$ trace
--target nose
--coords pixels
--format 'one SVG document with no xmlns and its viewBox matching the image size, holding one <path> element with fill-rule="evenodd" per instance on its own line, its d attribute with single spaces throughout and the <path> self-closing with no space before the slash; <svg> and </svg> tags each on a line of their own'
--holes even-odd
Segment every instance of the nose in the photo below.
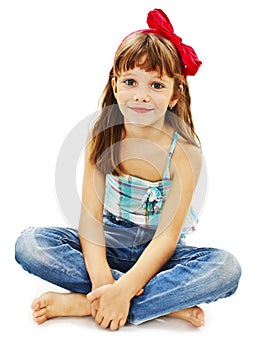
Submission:
<svg viewBox="0 0 264 350">
<path fill-rule="evenodd" d="M 134 96 L 133 97 L 135 102 L 143 102 L 147 103 L 150 102 L 151 98 L 146 89 L 142 88 L 138 88 L 137 91 L 134 92 Z"/>
</svg>

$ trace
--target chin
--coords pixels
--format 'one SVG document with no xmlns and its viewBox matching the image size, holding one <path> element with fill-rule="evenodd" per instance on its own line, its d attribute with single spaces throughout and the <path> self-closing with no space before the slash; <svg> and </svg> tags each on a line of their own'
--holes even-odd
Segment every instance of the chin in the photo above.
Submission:
<svg viewBox="0 0 264 350">
<path fill-rule="evenodd" d="M 161 119 L 163 122 L 165 118 L 165 115 L 161 116 L 162 115 L 155 115 L 157 114 L 153 112 L 145 113 L 136 113 L 132 111 L 130 111 L 125 114 L 124 115 L 125 123 L 130 124 L 134 124 L 135 126 L 144 127 L 155 125 L 156 123 L 160 123 Z"/>
</svg>

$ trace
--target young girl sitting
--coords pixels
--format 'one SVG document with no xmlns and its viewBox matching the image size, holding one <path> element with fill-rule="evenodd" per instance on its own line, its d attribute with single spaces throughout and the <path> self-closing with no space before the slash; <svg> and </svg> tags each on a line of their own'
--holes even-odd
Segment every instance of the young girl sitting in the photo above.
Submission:
<svg viewBox="0 0 264 350">
<path fill-rule="evenodd" d="M 212 248 L 199 248 L 186 245 L 184 236 L 193 229 L 196 219 L 192 206 L 193 195 L 200 173 L 202 158 L 199 139 L 195 132 L 191 114 L 189 89 L 186 76 L 195 75 L 201 64 L 192 48 L 182 43 L 181 39 L 176 35 L 168 18 L 161 10 L 156 9 L 148 14 L 149 29 L 136 31 L 125 38 L 118 48 L 101 103 L 102 110 L 88 138 L 86 149 L 81 211 L 78 229 L 53 227 L 35 228 L 31 227 L 22 232 L 16 243 L 16 260 L 29 272 L 70 291 L 66 293 L 46 292 L 32 302 L 34 320 L 39 324 L 56 316 L 92 316 L 101 327 L 116 330 L 128 322 L 136 325 L 165 315 L 185 320 L 197 327 L 204 325 L 204 312 L 198 305 L 230 296 L 236 291 L 241 273 L 240 266 L 234 256 L 223 250 Z"/>
</svg>

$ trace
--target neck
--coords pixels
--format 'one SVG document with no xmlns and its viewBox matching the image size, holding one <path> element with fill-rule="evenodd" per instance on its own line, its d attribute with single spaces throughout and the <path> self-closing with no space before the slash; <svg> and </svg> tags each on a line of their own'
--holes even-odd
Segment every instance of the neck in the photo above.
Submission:
<svg viewBox="0 0 264 350">
<path fill-rule="evenodd" d="M 126 136 L 126 138 L 136 138 L 155 141 L 160 140 L 164 135 L 165 134 L 171 134 L 170 128 L 164 123 L 161 124 L 163 125 L 149 125 L 149 126 L 130 124 L 126 124 L 124 125 Z"/>
</svg>

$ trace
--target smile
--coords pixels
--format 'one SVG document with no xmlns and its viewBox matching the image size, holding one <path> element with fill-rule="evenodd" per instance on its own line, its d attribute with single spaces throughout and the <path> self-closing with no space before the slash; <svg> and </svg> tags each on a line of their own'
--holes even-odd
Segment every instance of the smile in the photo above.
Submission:
<svg viewBox="0 0 264 350">
<path fill-rule="evenodd" d="M 133 106 L 129 107 L 127 107 L 137 113 L 147 113 L 154 110 L 153 109 L 153 108 L 136 107 L 131 107 Z"/>
</svg>

